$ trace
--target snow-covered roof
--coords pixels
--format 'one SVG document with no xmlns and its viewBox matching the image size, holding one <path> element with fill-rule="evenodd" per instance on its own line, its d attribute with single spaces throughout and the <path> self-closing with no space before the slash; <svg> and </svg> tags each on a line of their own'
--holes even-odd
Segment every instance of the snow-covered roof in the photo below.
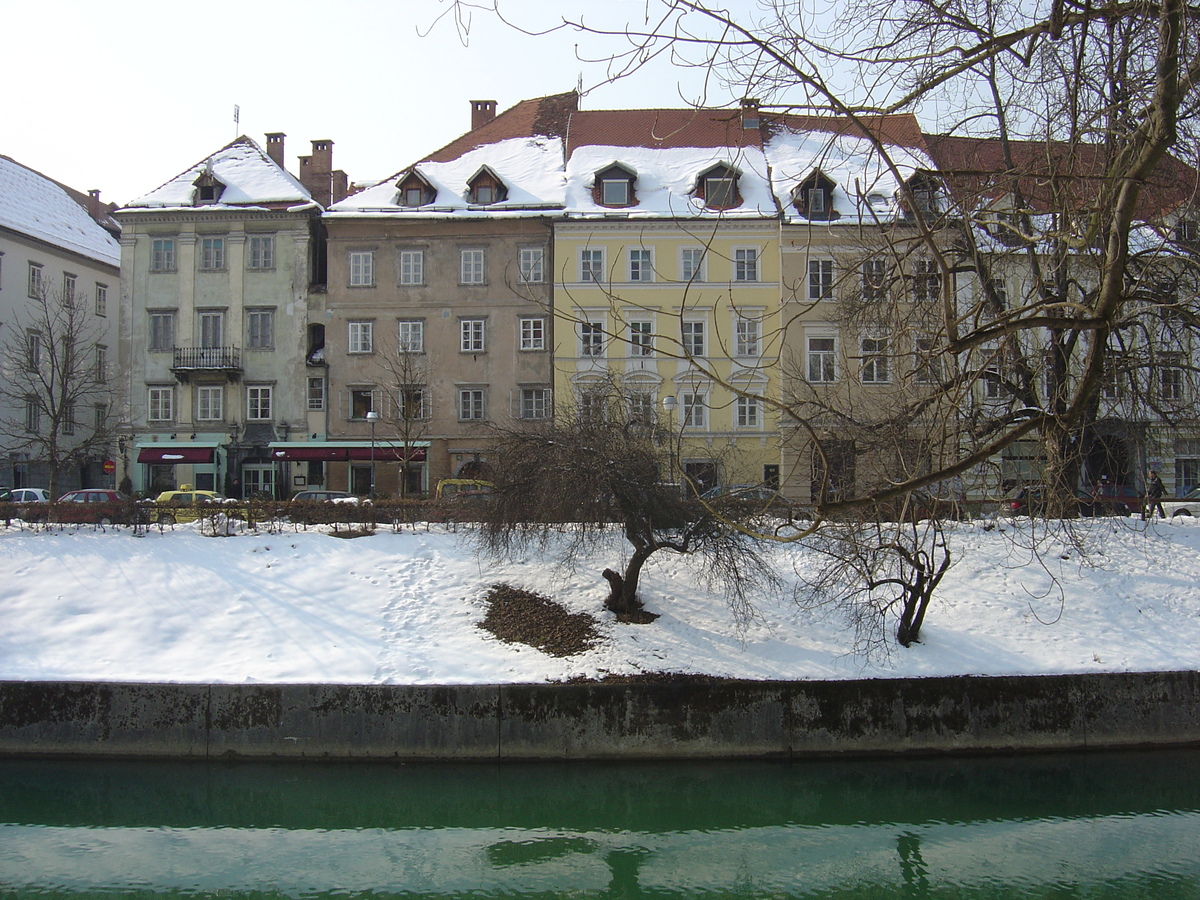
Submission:
<svg viewBox="0 0 1200 900">
<path fill-rule="evenodd" d="M 565 192 L 562 168 L 562 141 L 556 138 L 533 136 L 505 140 L 475 148 L 448 162 L 423 162 L 414 168 L 436 192 L 435 200 L 421 207 L 401 206 L 397 184 L 409 171 L 401 172 L 330 207 L 333 214 L 383 210 L 388 212 L 428 217 L 430 213 L 470 217 L 493 217 L 499 214 L 545 214 L 546 207 L 561 208 Z M 474 205 L 468 200 L 467 182 L 485 166 L 504 182 L 508 194 L 504 200 L 483 206 Z"/>
<path fill-rule="evenodd" d="M 770 166 L 775 195 L 788 221 L 810 221 L 798 213 L 793 202 L 793 191 L 817 170 L 834 183 L 831 208 L 838 223 L 858 224 L 862 220 L 891 220 L 901 213 L 896 198 L 901 185 L 873 141 L 861 136 L 784 128 L 769 137 L 764 150 Z M 934 165 L 927 155 L 911 148 L 885 144 L 884 149 L 905 182 L 920 170 L 932 170 Z M 859 198 L 869 198 L 866 204 Z"/>
<path fill-rule="evenodd" d="M 206 208 L 294 205 L 304 206 L 313 204 L 313 198 L 300 182 L 278 164 L 252 139 L 242 136 L 149 193 L 127 204 L 123 209 L 150 208 L 196 208 L 196 181 L 208 173 L 223 186 L 220 196 Z"/>
<path fill-rule="evenodd" d="M 4 227 L 114 267 L 120 265 L 120 246 L 118 241 L 89 215 L 87 211 L 55 181 L 4 156 L 0 156 L 0 226 Z"/>
</svg>

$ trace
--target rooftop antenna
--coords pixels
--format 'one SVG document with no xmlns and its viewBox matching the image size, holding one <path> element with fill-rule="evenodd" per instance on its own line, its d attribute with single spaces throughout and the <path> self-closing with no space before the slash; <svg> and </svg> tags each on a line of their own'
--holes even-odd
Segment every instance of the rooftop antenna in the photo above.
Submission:
<svg viewBox="0 0 1200 900">
<path fill-rule="evenodd" d="M 234 138 L 238 137 L 240 133 L 239 129 L 240 113 L 240 106 L 236 103 L 233 108 L 233 119 L 235 126 L 235 131 Z"/>
</svg>

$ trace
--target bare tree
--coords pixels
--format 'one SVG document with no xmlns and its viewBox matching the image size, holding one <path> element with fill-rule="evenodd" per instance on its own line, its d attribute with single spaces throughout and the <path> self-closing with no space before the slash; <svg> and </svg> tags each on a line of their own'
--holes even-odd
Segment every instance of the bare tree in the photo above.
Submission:
<svg viewBox="0 0 1200 900">
<path fill-rule="evenodd" d="M 95 324 L 80 297 L 64 295 L 43 287 L 10 324 L 3 345 L 4 374 L 0 382 L 0 407 L 7 412 L 0 421 L 0 431 L 11 450 L 28 453 L 30 461 L 46 466 L 50 496 L 57 497 L 64 472 L 108 451 L 112 437 L 110 426 L 114 396 L 109 380 L 102 332 Z"/>
<path fill-rule="evenodd" d="M 390 396 L 382 404 L 384 425 L 394 437 L 403 456 L 400 473 L 399 494 L 402 499 L 408 495 L 408 477 L 415 443 L 428 434 L 431 416 L 430 385 L 431 372 L 429 359 L 424 350 L 423 335 L 410 335 L 405 339 L 398 339 L 394 348 L 383 349 L 380 355 L 383 381 Z"/>
<path fill-rule="evenodd" d="M 610 589 L 604 605 L 615 613 L 641 621 L 640 577 L 645 563 L 658 552 L 700 556 L 707 579 L 725 590 L 737 616 L 751 615 L 750 597 L 756 587 L 776 585 L 776 576 L 755 535 L 763 529 L 764 505 L 733 499 L 704 503 L 689 488 L 663 480 L 672 467 L 673 435 L 629 416 L 628 406 L 617 391 L 591 395 L 586 406 L 558 416 L 553 420 L 499 433 L 490 457 L 496 476 L 496 490 L 483 512 L 481 539 L 487 551 L 504 556 L 536 545 L 544 549 L 562 540 L 562 560 L 573 566 L 600 534 L 620 529 L 631 551 L 621 570 L 606 568 L 602 573 Z"/>
</svg>

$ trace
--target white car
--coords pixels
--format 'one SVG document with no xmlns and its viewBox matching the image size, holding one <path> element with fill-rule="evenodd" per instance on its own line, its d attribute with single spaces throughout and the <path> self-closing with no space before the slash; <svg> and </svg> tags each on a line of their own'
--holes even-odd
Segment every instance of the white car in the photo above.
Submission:
<svg viewBox="0 0 1200 900">
<path fill-rule="evenodd" d="M 1170 499 L 1164 498 L 1162 502 L 1163 510 L 1168 517 L 1181 516 L 1200 516 L 1200 486 L 1192 489 L 1181 498 Z"/>
<path fill-rule="evenodd" d="M 44 489 L 34 488 L 15 488 L 10 490 L 10 499 L 14 502 L 20 503 L 37 502 L 50 502 L 50 497 L 48 491 Z"/>
</svg>

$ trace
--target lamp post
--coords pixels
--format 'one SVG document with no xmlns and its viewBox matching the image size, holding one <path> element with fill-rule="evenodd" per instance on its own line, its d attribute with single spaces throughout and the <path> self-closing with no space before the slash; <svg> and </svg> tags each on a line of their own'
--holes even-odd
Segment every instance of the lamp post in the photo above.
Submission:
<svg viewBox="0 0 1200 900">
<path fill-rule="evenodd" d="M 673 417 L 677 406 L 677 401 L 675 395 L 667 395 L 662 400 L 662 406 L 668 417 L 668 435 L 669 467 L 669 483 L 674 485 L 674 470 L 675 458 L 674 435 Z"/>
<path fill-rule="evenodd" d="M 376 424 L 379 418 L 379 414 L 374 411 L 370 411 L 365 415 L 370 424 L 371 434 L 370 461 L 370 499 L 375 500 L 376 489 L 375 450 L 375 432 Z"/>
</svg>

